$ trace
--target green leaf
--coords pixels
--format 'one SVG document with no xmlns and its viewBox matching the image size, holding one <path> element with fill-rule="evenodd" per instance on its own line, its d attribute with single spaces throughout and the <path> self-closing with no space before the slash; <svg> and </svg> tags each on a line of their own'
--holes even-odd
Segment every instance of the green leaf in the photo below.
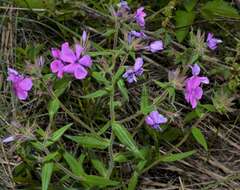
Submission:
<svg viewBox="0 0 240 190">
<path fill-rule="evenodd" d="M 109 93 L 105 90 L 98 90 L 94 92 L 85 96 L 80 96 L 80 98 L 87 99 L 101 97 L 106 95 Z"/>
<path fill-rule="evenodd" d="M 194 154 L 195 153 L 197 152 L 194 150 L 192 151 L 190 151 L 182 153 L 172 154 L 161 156 L 159 159 L 159 161 L 164 162 L 172 162 L 181 160 L 186 158 Z"/>
<path fill-rule="evenodd" d="M 105 37 L 109 37 L 115 33 L 117 31 L 114 29 L 107 29 L 105 33 L 101 34 Z"/>
<path fill-rule="evenodd" d="M 110 141 L 108 139 L 102 138 L 98 136 L 92 135 L 86 135 L 82 136 L 84 135 L 78 136 L 67 136 L 69 135 L 65 136 L 73 141 L 77 142 L 77 143 L 86 148 L 93 148 L 100 149 L 104 149 L 108 148 L 109 144 L 110 146 Z"/>
<path fill-rule="evenodd" d="M 42 170 L 41 176 L 42 184 L 42 190 L 48 190 L 48 186 L 50 181 L 53 169 L 53 163 L 51 162 L 47 162 L 49 163 L 44 163 Z"/>
<path fill-rule="evenodd" d="M 122 79 L 118 81 L 117 84 L 120 91 L 124 99 L 128 102 L 129 100 L 128 91 L 126 87 L 125 88 L 125 84 L 123 80 Z"/>
<path fill-rule="evenodd" d="M 70 84 L 71 82 L 71 78 L 65 77 L 60 80 L 57 80 L 57 81 L 54 86 L 54 94 L 58 97 L 64 93 L 64 92 Z"/>
<path fill-rule="evenodd" d="M 196 4 L 198 0 L 184 0 L 183 4 L 185 8 L 188 12 L 192 11 Z"/>
<path fill-rule="evenodd" d="M 96 79 L 98 83 L 99 82 L 101 84 L 103 84 L 108 85 L 109 83 L 109 82 L 104 75 L 104 73 L 100 72 L 93 72 L 92 75 L 92 77 Z"/>
<path fill-rule="evenodd" d="M 207 19 L 213 19 L 218 17 L 222 17 L 233 18 L 240 19 L 240 15 L 239 15 L 238 11 L 227 2 L 222 0 L 216 0 L 212 1 L 209 1 L 203 6 L 201 10 L 201 14 Z"/>
<path fill-rule="evenodd" d="M 127 190 L 135 190 L 137 185 L 138 181 L 139 174 L 136 172 L 135 171 L 129 181 L 128 188 Z"/>
<path fill-rule="evenodd" d="M 153 108 L 150 104 L 149 106 L 149 97 L 147 89 L 145 85 L 143 87 L 141 96 L 140 109 L 143 114 L 146 115 L 153 110 Z"/>
<path fill-rule="evenodd" d="M 57 112 L 60 106 L 60 103 L 58 99 L 57 98 L 52 100 L 51 100 L 48 105 L 48 111 L 50 120 L 52 120 L 54 116 Z"/>
<path fill-rule="evenodd" d="M 58 151 L 50 153 L 45 157 L 44 156 L 43 162 L 48 162 L 55 159 L 55 157 L 59 155 Z"/>
<path fill-rule="evenodd" d="M 85 175 L 85 179 L 84 181 L 88 184 L 92 186 L 98 186 L 102 188 L 108 186 L 115 186 L 119 185 L 119 182 L 110 180 L 100 176 L 91 175 L 87 175 L 86 177 Z"/>
<path fill-rule="evenodd" d="M 124 72 L 125 68 L 122 66 L 120 67 L 119 68 L 115 75 L 114 75 L 112 80 L 115 85 L 115 81 L 116 83 L 120 77 L 121 77 Z"/>
<path fill-rule="evenodd" d="M 206 151 L 208 151 L 208 148 L 207 143 L 204 136 L 199 128 L 195 127 L 192 127 L 191 131 L 194 137 L 199 144 L 203 146 Z"/>
<path fill-rule="evenodd" d="M 55 0 L 15 0 L 15 2 L 18 7 L 28 8 L 35 9 L 33 8 L 43 9 L 47 8 L 52 9 L 54 9 L 55 5 Z"/>
<path fill-rule="evenodd" d="M 59 140 L 61 136 L 65 133 L 65 131 L 69 129 L 72 124 L 73 123 L 69 124 L 68 124 L 54 132 L 49 140 L 49 142 L 48 140 L 45 146 L 48 146 Z"/>
<path fill-rule="evenodd" d="M 128 148 L 129 148 L 130 151 L 134 153 L 134 155 L 140 158 L 144 159 L 136 144 L 131 135 L 127 130 L 127 129 L 119 124 L 115 123 L 112 126 L 113 131 L 114 133 L 122 144 L 123 144 Z"/>
<path fill-rule="evenodd" d="M 121 163 L 129 161 L 132 156 L 132 153 L 130 152 L 121 152 L 114 154 L 113 158 L 114 162 L 118 162 Z"/>
<path fill-rule="evenodd" d="M 82 176 L 86 174 L 85 173 L 80 166 L 79 162 L 69 153 L 67 152 L 66 151 L 63 155 L 63 156 L 70 168 L 73 173 L 78 176 Z"/>
<path fill-rule="evenodd" d="M 101 176 L 106 177 L 107 177 L 107 172 L 108 172 L 104 165 L 100 160 L 96 159 L 91 159 L 91 161 L 94 167 L 98 172 Z"/>
<path fill-rule="evenodd" d="M 179 42 L 182 42 L 184 40 L 187 35 L 189 31 L 190 26 L 192 25 L 195 18 L 195 13 L 193 12 L 188 12 L 180 10 L 178 11 L 176 11 L 175 19 L 176 21 L 176 29 L 177 27 L 176 33 L 176 37 Z"/>
</svg>

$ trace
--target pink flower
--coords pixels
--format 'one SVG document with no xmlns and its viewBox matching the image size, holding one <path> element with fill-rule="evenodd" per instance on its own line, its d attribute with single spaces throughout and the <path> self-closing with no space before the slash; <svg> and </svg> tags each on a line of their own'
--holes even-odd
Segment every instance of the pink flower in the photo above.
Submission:
<svg viewBox="0 0 240 190">
<path fill-rule="evenodd" d="M 191 104 L 193 109 L 197 106 L 198 101 L 202 98 L 203 92 L 202 88 L 200 87 L 201 83 L 208 84 L 209 84 L 209 81 L 207 77 L 200 77 L 198 76 L 200 72 L 200 68 L 196 63 L 192 68 L 192 72 L 193 76 L 187 79 L 186 78 L 185 85 L 185 98 L 187 102 Z"/>
<path fill-rule="evenodd" d="M 76 79 L 85 79 L 88 73 L 85 67 L 91 67 L 92 63 L 92 58 L 88 55 L 80 55 L 83 53 L 84 49 L 80 44 L 76 44 L 75 47 L 75 52 L 70 48 L 68 43 L 66 42 L 64 43 L 63 43 L 61 47 L 61 51 L 56 49 L 52 49 L 52 55 L 55 59 L 51 64 L 51 70 L 53 73 L 57 73 L 58 78 L 62 78 L 64 73 L 68 73 L 73 75 Z"/>
<path fill-rule="evenodd" d="M 145 25 L 145 21 L 144 16 L 145 18 L 146 14 L 144 11 L 144 7 L 139 7 L 141 8 L 138 8 L 135 14 L 135 17 L 134 17 L 136 21 L 139 25 L 140 27 L 144 27 Z"/>
<path fill-rule="evenodd" d="M 215 36 L 211 33 L 208 33 L 207 40 L 207 45 L 210 49 L 215 50 L 216 49 L 218 44 L 223 42 L 221 41 L 223 40 L 216 38 L 213 37 Z"/>
<path fill-rule="evenodd" d="M 157 112 L 159 111 L 153 111 L 145 118 L 145 122 L 153 128 L 156 129 L 160 129 L 161 131 L 160 125 L 167 122 L 167 118 L 166 118 L 162 115 Z"/>
<path fill-rule="evenodd" d="M 28 91 L 30 91 L 32 87 L 32 79 L 29 77 L 25 77 L 19 74 L 16 70 L 9 68 L 8 69 L 8 76 L 7 80 L 12 82 L 13 88 L 13 89 L 15 93 L 18 98 L 18 99 L 22 100 L 26 100 L 28 95 Z"/>
</svg>

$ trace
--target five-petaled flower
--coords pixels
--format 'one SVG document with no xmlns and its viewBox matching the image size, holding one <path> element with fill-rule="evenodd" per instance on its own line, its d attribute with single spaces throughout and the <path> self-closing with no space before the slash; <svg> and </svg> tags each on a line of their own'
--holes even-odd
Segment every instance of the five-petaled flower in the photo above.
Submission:
<svg viewBox="0 0 240 190">
<path fill-rule="evenodd" d="M 144 27 L 145 25 L 145 21 L 144 16 L 145 18 L 146 14 L 144 11 L 144 7 L 139 7 L 141 8 L 138 8 L 135 14 L 135 19 L 137 23 L 138 23 L 140 27 Z"/>
<path fill-rule="evenodd" d="M 202 84 L 200 83 L 209 84 L 209 79 L 206 77 L 200 77 L 198 76 L 200 72 L 200 68 L 196 63 L 192 68 L 192 74 L 193 76 L 187 79 L 186 78 L 185 85 L 185 98 L 187 102 L 191 104 L 193 109 L 197 106 L 198 101 L 202 98 L 203 92 L 203 91 L 200 85 Z"/>
<path fill-rule="evenodd" d="M 54 74 L 55 72 L 59 78 L 62 78 L 64 73 L 68 73 L 73 75 L 76 79 L 85 79 L 88 73 L 86 69 L 84 68 L 88 67 L 91 67 L 92 63 L 92 58 L 88 55 L 82 55 L 84 51 L 84 49 L 80 44 L 76 44 L 75 47 L 75 52 L 70 48 L 68 42 L 62 43 L 61 50 L 53 48 L 52 49 L 52 55 L 55 59 L 51 64 L 51 70 Z"/>
<path fill-rule="evenodd" d="M 139 57 L 139 59 L 138 57 L 135 61 L 135 63 L 133 67 L 128 67 L 126 72 L 123 74 L 123 78 L 126 78 L 129 83 L 136 82 L 137 80 L 137 76 L 138 76 L 142 75 L 143 71 L 143 59 Z"/>
<path fill-rule="evenodd" d="M 156 129 L 163 130 L 160 127 L 160 125 L 165 123 L 167 122 L 167 118 L 160 114 L 159 113 L 158 111 L 153 111 L 145 118 L 145 122 L 153 128 Z"/>
<path fill-rule="evenodd" d="M 12 82 L 13 88 L 13 89 L 15 93 L 18 98 L 18 99 L 22 100 L 26 100 L 28 95 L 28 91 L 30 91 L 32 87 L 32 79 L 29 77 L 24 77 L 24 76 L 19 74 L 16 70 L 9 68 L 8 69 L 8 76 L 7 80 Z"/>
<path fill-rule="evenodd" d="M 213 37 L 215 36 L 211 33 L 208 33 L 207 40 L 207 45 L 210 49 L 215 50 L 216 49 L 218 44 L 223 42 L 221 41 L 223 40 L 216 38 Z"/>
</svg>

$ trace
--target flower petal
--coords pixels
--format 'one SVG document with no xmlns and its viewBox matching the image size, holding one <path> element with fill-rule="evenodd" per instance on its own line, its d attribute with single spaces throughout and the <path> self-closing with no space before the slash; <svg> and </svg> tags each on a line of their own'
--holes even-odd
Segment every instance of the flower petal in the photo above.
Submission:
<svg viewBox="0 0 240 190">
<path fill-rule="evenodd" d="M 65 62 L 69 63 L 73 63 L 75 62 L 77 58 L 73 51 L 69 46 L 68 42 L 66 42 L 62 44 L 61 49 L 60 56 L 61 60 L 63 60 Z"/>
<path fill-rule="evenodd" d="M 80 44 L 76 44 L 75 47 L 75 51 L 77 59 L 79 59 L 81 54 L 82 53 L 84 49 Z"/>
<path fill-rule="evenodd" d="M 156 41 L 155 41 L 150 44 L 150 50 L 153 54 L 154 53 L 156 52 L 164 49 L 163 44 L 164 43 L 160 40 Z"/>
<path fill-rule="evenodd" d="M 60 50 L 56 48 L 52 48 L 51 51 L 52 56 L 55 58 L 60 58 Z"/>
<path fill-rule="evenodd" d="M 192 74 L 196 76 L 199 75 L 200 71 L 200 68 L 198 64 L 194 64 L 194 66 L 192 68 Z"/>
<path fill-rule="evenodd" d="M 192 96 L 190 98 L 190 104 L 191 104 L 193 109 L 196 108 L 197 104 L 197 100 L 196 97 Z"/>
<path fill-rule="evenodd" d="M 79 66 L 75 69 L 74 74 L 75 78 L 78 79 L 82 79 L 86 78 L 86 77 L 88 73 L 86 69 L 80 65 L 77 65 Z"/>
<path fill-rule="evenodd" d="M 90 56 L 88 55 L 84 55 L 79 61 L 80 64 L 87 67 L 91 67 L 92 63 L 92 60 Z"/>
<path fill-rule="evenodd" d="M 154 123 L 153 119 L 149 116 L 148 115 L 145 119 L 145 122 L 149 125 L 154 125 Z"/>
<path fill-rule="evenodd" d="M 64 66 L 60 60 L 55 60 L 51 63 L 50 67 L 52 72 L 55 73 L 56 73 L 64 67 Z"/>
<path fill-rule="evenodd" d="M 28 95 L 28 92 L 19 88 L 16 88 L 15 90 L 17 97 L 21 100 L 26 100 Z"/>
<path fill-rule="evenodd" d="M 30 78 L 26 78 L 24 79 L 18 83 L 17 82 L 18 87 L 26 91 L 28 91 L 32 88 L 33 82 L 32 84 L 32 79 Z"/>
<path fill-rule="evenodd" d="M 70 74 L 74 74 L 75 71 L 78 66 L 78 64 L 74 63 L 70 63 L 72 64 L 69 64 L 63 67 L 63 72 L 70 73 Z"/>
<path fill-rule="evenodd" d="M 136 59 L 134 66 L 134 70 L 135 72 L 142 68 L 143 64 L 143 59 L 140 57 Z"/>
</svg>

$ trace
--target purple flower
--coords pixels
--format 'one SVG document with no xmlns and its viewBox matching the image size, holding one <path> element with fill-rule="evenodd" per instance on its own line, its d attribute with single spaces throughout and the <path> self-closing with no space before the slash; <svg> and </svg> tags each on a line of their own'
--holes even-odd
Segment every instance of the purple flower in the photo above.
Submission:
<svg viewBox="0 0 240 190">
<path fill-rule="evenodd" d="M 143 67 L 142 69 L 143 63 L 143 59 L 139 57 L 140 58 L 137 58 L 133 67 L 129 67 L 125 73 L 123 74 L 123 78 L 126 78 L 129 83 L 136 82 L 137 80 L 137 76 L 138 76 L 142 75 L 143 71 Z"/>
<path fill-rule="evenodd" d="M 118 5 L 119 8 L 116 14 L 116 16 L 121 17 L 125 16 L 126 14 L 127 16 L 130 11 L 130 7 L 128 5 L 127 1 L 125 1 L 121 0 L 119 4 Z"/>
<path fill-rule="evenodd" d="M 85 31 L 83 31 L 82 36 L 82 43 L 84 46 L 87 40 L 87 32 Z"/>
<path fill-rule="evenodd" d="M 61 47 L 61 51 L 57 49 L 52 49 L 52 55 L 55 59 L 51 64 L 51 70 L 53 73 L 57 73 L 58 78 L 62 78 L 64 73 L 68 73 L 73 75 L 76 79 L 85 79 L 88 73 L 85 67 L 91 67 L 92 63 L 91 57 L 89 55 L 85 55 L 81 56 L 81 55 L 84 50 L 84 49 L 80 44 L 76 44 L 75 47 L 75 52 L 70 48 L 68 43 L 67 42 L 63 43 Z"/>
<path fill-rule="evenodd" d="M 19 74 L 16 70 L 9 68 L 8 69 L 8 76 L 7 80 L 12 82 L 13 88 L 13 89 L 15 93 L 18 98 L 18 99 L 22 100 L 26 100 L 28 95 L 28 91 L 30 91 L 32 87 L 32 79 L 29 77 L 25 77 Z"/>
<path fill-rule="evenodd" d="M 128 43 L 130 44 L 132 41 L 133 37 L 146 39 L 147 37 L 147 35 L 142 31 L 138 32 L 133 30 L 134 31 L 129 32 L 128 35 Z"/>
<path fill-rule="evenodd" d="M 153 111 L 145 118 L 145 122 L 153 128 L 156 129 L 160 129 L 161 131 L 160 125 L 167 122 L 167 118 L 166 118 L 162 115 L 157 112 L 159 111 Z"/>
<path fill-rule="evenodd" d="M 126 11 L 130 11 L 130 7 L 128 5 L 127 1 L 125 1 L 121 0 L 119 4 L 118 5 L 120 8 Z"/>
<path fill-rule="evenodd" d="M 144 27 L 145 25 L 145 21 L 144 16 L 145 18 L 146 14 L 144 11 L 144 7 L 139 7 L 141 8 L 138 8 L 135 14 L 135 17 L 134 17 L 136 21 L 139 25 L 140 27 Z"/>
<path fill-rule="evenodd" d="M 209 79 L 206 77 L 200 77 L 198 76 L 200 72 L 200 68 L 196 63 L 192 68 L 192 72 L 193 76 L 187 79 L 186 78 L 185 85 L 185 98 L 187 102 L 191 104 L 193 109 L 197 106 L 198 101 L 202 98 L 203 92 L 202 88 L 200 87 L 201 83 L 208 84 L 209 84 Z"/>
<path fill-rule="evenodd" d="M 223 40 L 216 38 L 213 37 L 215 36 L 211 33 L 208 33 L 207 40 L 207 45 L 210 49 L 215 50 L 216 49 L 218 44 L 223 42 L 221 41 Z"/>
<path fill-rule="evenodd" d="M 163 50 L 164 48 L 163 42 L 160 40 L 152 42 L 149 46 L 145 47 L 145 49 L 152 52 L 152 53 L 156 53 L 155 52 Z"/>
<path fill-rule="evenodd" d="M 8 143 L 16 140 L 16 136 L 10 136 L 2 140 L 3 143 Z"/>
</svg>

